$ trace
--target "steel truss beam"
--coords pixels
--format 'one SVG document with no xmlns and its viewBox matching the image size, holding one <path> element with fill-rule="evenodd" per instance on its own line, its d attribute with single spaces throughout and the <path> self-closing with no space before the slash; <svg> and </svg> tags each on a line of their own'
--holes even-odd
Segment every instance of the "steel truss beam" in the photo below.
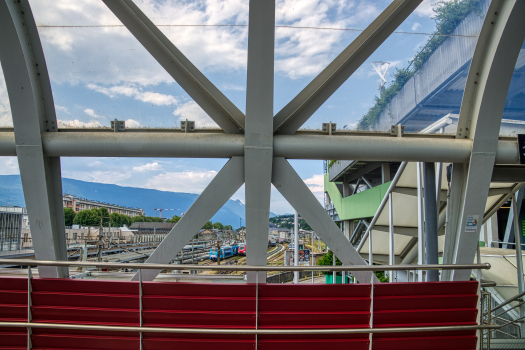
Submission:
<svg viewBox="0 0 525 350">
<path fill-rule="evenodd" d="M 454 188 L 461 191 L 461 203 L 456 228 L 457 232 L 453 251 L 448 250 L 444 252 L 447 256 L 451 254 L 455 265 L 473 261 L 478 244 L 491 177 L 496 158 L 497 144 L 503 111 L 515 64 L 525 37 L 525 27 L 522 22 L 525 17 L 525 2 L 521 0 L 493 0 L 487 13 L 477 44 L 468 76 L 458 122 L 457 138 L 473 139 L 473 146 L 469 164 L 462 174 L 461 185 Z M 468 280 L 471 272 L 456 270 L 449 276 L 453 280 Z M 477 225 L 468 227 L 468 223 L 477 219 Z"/>
<path fill-rule="evenodd" d="M 244 156 L 244 136 L 220 133 L 198 133 L 140 132 L 120 133 L 92 131 L 92 132 L 61 131 L 57 133 L 46 132 L 42 133 L 42 142 L 46 156 L 55 157 L 63 156 L 82 157 L 170 157 L 193 158 L 230 158 L 234 156 Z M 273 156 L 291 159 L 346 159 L 378 161 L 397 161 L 465 163 L 469 162 L 473 144 L 472 140 L 462 139 L 450 139 L 430 136 L 413 138 L 407 137 L 361 136 L 349 135 L 331 136 L 311 135 L 299 133 L 292 135 L 275 135 L 273 139 Z M 496 164 L 513 164 L 519 162 L 518 141 L 501 140 L 497 143 Z M 13 132 L 0 132 L 0 156 L 16 156 L 14 136 Z"/>
<path fill-rule="evenodd" d="M 247 76 L 245 144 L 244 148 L 245 158 L 245 194 L 247 261 L 247 265 L 267 265 L 267 249 L 272 169 L 273 145 L 273 106 L 274 84 L 274 48 L 275 26 L 275 0 L 250 0 L 249 7 L 248 55 Z M 251 283 L 266 281 L 266 272 L 259 272 L 258 280 L 254 272 L 247 274 L 247 281 Z"/>
<path fill-rule="evenodd" d="M 413 11 L 423 0 L 394 0 L 349 46 L 340 54 L 289 103 L 280 111 L 276 115 L 274 119 L 274 131 L 281 134 L 294 134 L 315 112 L 367 59 Z"/>
<path fill-rule="evenodd" d="M 169 264 L 176 255 L 190 240 L 202 227 L 231 197 L 240 188 L 244 182 L 244 161 L 243 157 L 233 157 L 214 178 L 210 183 L 173 228 L 147 260 L 146 263 Z M 144 281 L 153 281 L 161 270 L 142 270 L 142 277 Z M 138 272 L 132 279 L 138 281 L 139 277 Z"/>
<path fill-rule="evenodd" d="M 103 0 L 107 6 L 158 62 L 211 118 L 227 133 L 241 133 L 244 128 L 245 120 L 244 114 L 218 89 L 190 62 L 158 28 L 131 0 Z"/>
<path fill-rule="evenodd" d="M 272 178 L 272 182 L 275 187 L 283 196 L 299 213 L 308 223 L 320 238 L 325 242 L 344 265 L 367 265 L 363 259 L 352 245 L 344 236 L 339 228 L 326 212 L 322 206 L 286 159 L 279 157 L 273 159 Z M 362 283 L 369 283 L 373 275 L 375 283 L 379 283 L 376 277 L 369 272 L 352 272 L 356 279 Z"/>
<path fill-rule="evenodd" d="M 0 57 L 9 96 L 14 126 L 14 136 L 25 201 L 28 211 L 36 259 L 55 260 L 67 260 L 60 163 L 60 158 L 45 156 L 42 145 L 41 132 L 57 133 L 57 124 L 52 93 L 45 60 L 32 12 L 27 0 L 15 1 L 0 1 Z M 68 277 L 68 268 L 39 267 L 39 276 L 44 277 Z"/>
</svg>

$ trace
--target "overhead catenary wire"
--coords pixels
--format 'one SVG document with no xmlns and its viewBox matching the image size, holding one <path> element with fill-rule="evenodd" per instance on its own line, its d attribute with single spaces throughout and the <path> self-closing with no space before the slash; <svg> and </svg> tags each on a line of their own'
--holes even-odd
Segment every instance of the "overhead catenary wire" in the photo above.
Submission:
<svg viewBox="0 0 525 350">
<path fill-rule="evenodd" d="M 282 25 L 276 25 L 275 28 L 299 29 L 318 30 L 346 31 L 355 32 L 363 32 L 365 29 L 355 28 L 322 27 L 312 26 L 304 26 Z M 89 25 L 55 25 L 41 24 L 36 26 L 39 28 L 99 28 L 126 27 L 122 24 L 111 24 Z M 157 24 L 156 27 L 229 27 L 248 27 L 248 24 Z M 400 34 L 417 35 L 432 36 L 455 37 L 477 38 L 478 35 L 445 34 L 436 33 L 395 31 L 392 34 Z"/>
</svg>

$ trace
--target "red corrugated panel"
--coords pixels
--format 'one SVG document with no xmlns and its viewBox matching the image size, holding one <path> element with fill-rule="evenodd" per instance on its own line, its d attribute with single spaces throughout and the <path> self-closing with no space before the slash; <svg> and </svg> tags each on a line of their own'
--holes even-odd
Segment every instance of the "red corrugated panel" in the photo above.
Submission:
<svg viewBox="0 0 525 350">
<path fill-rule="evenodd" d="M 0 349 L 4 350 L 9 349 L 27 349 L 27 332 L 25 328 L 0 328 Z"/>
<path fill-rule="evenodd" d="M 155 282 L 143 282 L 143 295 L 146 296 L 150 295 L 153 296 L 157 295 L 174 296 L 191 296 L 234 297 L 255 297 L 255 285 L 242 283 L 236 284 L 201 284 L 193 283 L 171 282 L 165 282 L 161 283 Z"/>
<path fill-rule="evenodd" d="M 344 285 L 340 284 L 332 285 L 321 285 L 317 284 L 313 285 L 305 284 L 300 284 L 296 285 L 290 284 L 261 284 L 259 287 L 259 297 L 290 297 L 300 299 L 304 297 L 370 297 L 370 284 L 358 284 Z"/>
<path fill-rule="evenodd" d="M 219 328 L 255 328 L 255 302 L 256 286 L 252 284 L 206 284 L 145 282 L 143 288 L 144 326 Z M 260 284 L 259 289 L 259 328 L 297 328 L 309 329 L 324 328 L 367 328 L 369 323 L 370 293 L 372 287 L 368 284 L 330 285 L 274 285 Z M 124 282 L 53 279 L 33 279 L 33 321 L 38 322 L 54 322 L 83 324 L 139 325 L 138 282 Z M 434 282 L 430 283 L 387 283 L 374 286 L 374 327 L 393 327 L 472 324 L 476 322 L 477 282 Z M 138 349 L 138 333 L 34 329 L 33 338 L 34 349 Z M 475 331 L 378 334 L 373 335 L 374 349 L 475 349 L 476 338 Z M 145 333 L 144 338 L 144 350 L 162 349 L 179 346 L 194 349 L 254 349 L 255 336 Z M 368 349 L 368 334 L 343 335 L 260 335 L 258 347 L 272 350 L 296 348 L 317 349 L 326 343 L 332 349 Z M 2 278 L 0 294 L 0 320 L 26 321 L 27 279 Z M 26 331 L 0 329 L 0 346 L 24 347 Z M 13 345 L 2 343 L 2 338 L 12 339 Z"/>
<path fill-rule="evenodd" d="M 225 297 L 201 296 L 197 297 L 193 296 L 176 296 L 156 295 L 152 296 L 148 295 L 143 297 L 143 305 L 144 309 L 175 310 L 213 311 L 227 311 L 231 310 L 244 311 L 254 311 L 256 302 L 254 297 Z"/>
<path fill-rule="evenodd" d="M 301 310 L 324 311 L 370 311 L 370 297 L 333 297 L 320 295 L 316 297 L 259 297 L 259 311 L 292 311 Z"/>
<path fill-rule="evenodd" d="M 397 296 L 374 296 L 374 310 L 397 310 L 401 309 L 406 310 L 429 309 L 456 308 L 476 308 L 478 296 L 475 294 L 471 295 L 466 294 L 462 295 L 419 295 Z"/>
<path fill-rule="evenodd" d="M 424 295 L 446 295 L 477 294 L 477 281 L 465 281 L 463 282 L 408 282 L 386 283 L 376 284 L 374 287 L 374 297 L 387 296 L 401 296 Z"/>
</svg>

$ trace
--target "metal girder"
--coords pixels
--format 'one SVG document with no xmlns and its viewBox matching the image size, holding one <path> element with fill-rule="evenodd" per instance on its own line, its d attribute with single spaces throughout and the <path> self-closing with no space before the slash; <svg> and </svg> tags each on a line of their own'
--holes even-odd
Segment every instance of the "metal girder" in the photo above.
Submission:
<svg viewBox="0 0 525 350">
<path fill-rule="evenodd" d="M 103 0 L 106 5 L 146 49 L 204 111 L 227 133 L 241 133 L 244 128 L 245 120 L 244 114 L 217 88 L 194 66 L 158 28 L 131 0 Z"/>
<path fill-rule="evenodd" d="M 246 113 L 245 144 L 244 148 L 245 158 L 245 193 L 247 265 L 267 265 L 267 249 L 272 169 L 273 147 L 273 122 L 274 68 L 275 4 L 275 0 L 250 0 L 249 7 L 248 58 L 247 72 Z M 255 273 L 247 273 L 247 281 L 253 283 L 257 282 Z M 259 272 L 258 282 L 266 282 L 266 272 Z"/>
<path fill-rule="evenodd" d="M 279 157 L 275 157 L 273 161 L 272 176 L 272 182 L 275 187 L 283 196 L 300 214 L 322 240 L 331 248 L 334 253 L 344 265 L 366 265 L 366 263 L 349 241 L 345 237 L 335 223 L 326 212 L 318 201 L 306 185 L 286 159 Z M 374 283 L 380 283 L 376 276 L 368 272 L 352 272 L 356 279 L 362 283 L 370 283 L 372 275 L 374 279 Z"/>
<path fill-rule="evenodd" d="M 57 133 L 57 124 L 52 93 L 45 60 L 33 15 L 27 0 L 22 0 L 17 2 L 6 0 L 0 2 L 0 57 L 9 96 L 13 120 L 16 150 L 26 205 L 28 211 L 36 260 L 67 260 L 60 164 L 60 158 L 46 157 L 43 150 L 41 132 Z M 68 268 L 39 267 L 39 277 L 68 277 Z"/>
<path fill-rule="evenodd" d="M 294 134 L 315 112 L 367 59 L 417 7 L 423 0 L 394 0 L 348 47 L 340 54 L 289 103 L 277 113 L 274 119 L 274 132 L 282 134 Z"/>
<path fill-rule="evenodd" d="M 525 191 L 521 190 L 516 192 L 518 192 L 517 196 L 517 200 L 514 200 L 514 196 L 512 196 L 511 207 L 507 221 L 503 242 L 506 243 L 511 243 L 515 242 L 515 235 L 514 212 L 521 213 L 521 209 L 523 200 L 524 199 Z M 516 245 L 504 244 L 504 249 L 511 249 Z M 516 209 L 514 207 L 516 202 Z"/>
<path fill-rule="evenodd" d="M 243 157 L 232 157 L 225 165 L 186 212 L 179 221 L 162 241 L 159 245 L 147 260 L 146 263 L 168 264 L 202 227 L 231 197 L 241 187 L 244 182 L 244 161 Z M 144 281 L 153 281 L 161 270 L 142 270 L 142 277 Z M 140 278 L 137 272 L 132 279 L 136 281 Z"/>
<path fill-rule="evenodd" d="M 456 241 L 454 246 L 453 263 L 460 264 L 473 261 L 479 241 L 479 233 L 484 215 L 484 211 L 497 150 L 497 144 L 504 106 L 515 64 L 525 37 L 525 27 L 522 22 L 525 17 L 525 2 L 520 0 L 493 0 L 487 13 L 477 44 L 467 80 L 458 122 L 457 137 L 473 139 L 472 155 L 462 183 L 462 201 L 458 219 Z M 452 280 L 469 280 L 470 270 L 454 270 L 451 276 Z M 477 219 L 477 224 L 467 229 L 467 224 Z"/>
<path fill-rule="evenodd" d="M 192 134 L 163 132 L 124 132 L 120 133 L 93 131 L 89 132 L 61 131 L 57 133 L 42 132 L 42 141 L 45 155 L 55 157 L 61 156 L 84 157 L 153 157 L 230 158 L 234 156 L 244 156 L 244 135 L 238 135 L 219 133 L 204 133 L 196 132 Z M 348 159 L 390 161 L 420 161 L 454 163 L 465 163 L 469 162 L 473 144 L 472 140 L 436 138 L 431 136 L 423 138 L 405 138 L 374 136 L 328 136 L 296 134 L 294 135 L 275 135 L 273 139 L 274 156 L 290 159 Z M 496 164 L 512 164 L 520 161 L 517 141 L 500 140 L 497 144 Z M 0 156 L 16 156 L 13 132 L 0 132 Z"/>
</svg>

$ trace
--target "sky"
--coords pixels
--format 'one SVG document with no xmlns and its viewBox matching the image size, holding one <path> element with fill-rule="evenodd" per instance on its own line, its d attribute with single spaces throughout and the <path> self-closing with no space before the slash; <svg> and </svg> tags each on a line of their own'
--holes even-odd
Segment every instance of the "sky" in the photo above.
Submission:
<svg viewBox="0 0 525 350">
<path fill-rule="evenodd" d="M 197 128 L 217 127 L 209 117 L 161 67 L 100 0 L 30 0 L 42 43 L 50 77 L 59 127 L 109 127 L 112 119 L 126 120 L 126 128 L 179 128 L 181 120 L 194 120 Z M 274 113 L 278 112 L 371 23 L 390 4 L 390 0 L 276 0 Z M 248 18 L 249 0 L 134 0 L 142 10 L 195 66 L 245 113 Z M 426 0 L 302 127 L 309 129 L 320 129 L 323 122 L 336 122 L 338 128 L 353 129 L 364 113 L 373 105 L 380 79 L 370 62 L 387 62 L 391 65 L 386 77 L 389 82 L 396 68 L 402 68 L 425 43 L 434 29 L 432 5 L 438 0 Z M 179 192 L 200 193 L 226 163 L 227 159 L 109 158 L 64 158 L 62 162 L 62 176 L 79 180 Z M 291 164 L 319 200 L 323 201 L 323 161 L 290 160 Z M 0 127 L 12 127 L 8 95 L 0 67 Z M 294 210 L 277 191 L 273 188 L 270 211 L 279 214 L 290 213 Z M 16 157 L 0 157 L 0 174 L 19 174 Z M 244 185 L 232 198 L 244 201 Z"/>
</svg>

